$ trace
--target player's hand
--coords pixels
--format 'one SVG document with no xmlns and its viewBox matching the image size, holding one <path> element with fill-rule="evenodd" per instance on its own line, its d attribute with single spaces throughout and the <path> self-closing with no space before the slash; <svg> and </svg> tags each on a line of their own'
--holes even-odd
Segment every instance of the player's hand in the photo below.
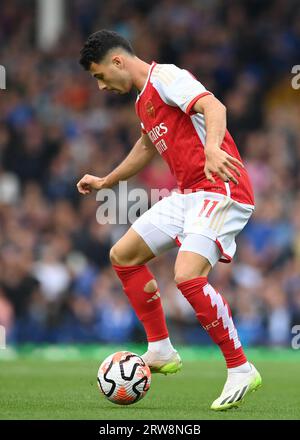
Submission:
<svg viewBox="0 0 300 440">
<path fill-rule="evenodd" d="M 220 148 L 214 148 L 205 150 L 206 160 L 204 170 L 206 177 L 210 182 L 215 183 L 215 178 L 214 180 L 213 174 L 217 175 L 225 182 L 231 181 L 238 185 L 237 177 L 232 173 L 234 172 L 240 178 L 241 174 L 237 166 L 244 168 L 244 165 L 237 159 L 231 156 Z"/>
<path fill-rule="evenodd" d="M 77 188 L 80 193 L 86 195 L 86 194 L 90 194 L 93 190 L 99 190 L 103 188 L 107 188 L 109 185 L 108 185 L 106 177 L 100 178 L 102 177 L 97 177 L 92 175 L 86 174 L 77 184 Z"/>
</svg>

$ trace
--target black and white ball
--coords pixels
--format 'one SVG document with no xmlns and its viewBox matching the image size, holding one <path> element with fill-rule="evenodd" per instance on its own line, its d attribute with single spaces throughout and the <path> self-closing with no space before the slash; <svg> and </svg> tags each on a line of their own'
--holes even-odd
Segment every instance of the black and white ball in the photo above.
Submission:
<svg viewBox="0 0 300 440">
<path fill-rule="evenodd" d="M 151 373 L 149 368 L 140 356 L 134 353 L 126 351 L 121 351 L 112 354 L 103 361 L 99 368 L 97 378 L 99 388 L 106 398 L 112 402 L 121 405 L 129 405 L 135 403 L 143 398 L 146 394 L 150 387 L 151 381 Z"/>
</svg>

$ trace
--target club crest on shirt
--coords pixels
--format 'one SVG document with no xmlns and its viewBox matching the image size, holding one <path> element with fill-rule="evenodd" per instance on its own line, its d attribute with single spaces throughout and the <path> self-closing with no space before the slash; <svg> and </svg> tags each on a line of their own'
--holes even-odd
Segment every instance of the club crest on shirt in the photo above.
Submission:
<svg viewBox="0 0 300 440">
<path fill-rule="evenodd" d="M 155 117 L 155 109 L 152 102 L 151 101 L 150 99 L 149 101 L 147 101 L 145 105 L 146 111 L 149 116 L 153 118 Z"/>
</svg>

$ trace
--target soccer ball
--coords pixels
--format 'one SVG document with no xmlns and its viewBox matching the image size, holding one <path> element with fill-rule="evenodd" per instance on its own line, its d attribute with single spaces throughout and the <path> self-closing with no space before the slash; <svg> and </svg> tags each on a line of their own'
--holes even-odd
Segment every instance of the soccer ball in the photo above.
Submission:
<svg viewBox="0 0 300 440">
<path fill-rule="evenodd" d="M 140 356 L 134 353 L 126 351 L 121 351 L 112 354 L 105 359 L 100 366 L 98 371 L 97 378 L 99 388 L 106 398 L 112 402 L 121 405 L 129 405 L 135 403 L 143 398 L 146 394 L 150 387 L 151 381 L 151 373 L 149 368 Z"/>
</svg>

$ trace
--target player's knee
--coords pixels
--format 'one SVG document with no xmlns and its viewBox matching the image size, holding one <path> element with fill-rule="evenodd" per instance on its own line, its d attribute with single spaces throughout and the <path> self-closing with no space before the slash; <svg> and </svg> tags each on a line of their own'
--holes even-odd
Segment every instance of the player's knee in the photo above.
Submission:
<svg viewBox="0 0 300 440">
<path fill-rule="evenodd" d="M 207 271 L 203 269 L 204 270 L 191 270 L 187 269 L 185 270 L 175 271 L 175 275 L 174 279 L 176 283 L 177 284 L 199 277 L 207 276 Z"/>
<path fill-rule="evenodd" d="M 111 249 L 109 254 L 111 263 L 114 265 L 118 265 L 122 266 L 123 265 L 127 265 L 126 257 L 121 251 L 118 245 L 116 243 Z"/>
<path fill-rule="evenodd" d="M 194 265 L 192 261 L 186 261 L 179 263 L 175 265 L 175 277 L 174 277 L 176 284 L 193 279 L 199 277 L 207 277 L 212 267 L 210 263 L 206 258 L 202 258 L 200 262 L 198 259 Z"/>
<path fill-rule="evenodd" d="M 174 279 L 176 284 L 179 284 L 185 281 L 187 281 L 196 277 L 198 275 L 195 275 L 191 273 L 188 271 L 184 272 L 175 272 L 175 276 Z"/>
<path fill-rule="evenodd" d="M 117 242 L 111 249 L 110 252 L 110 260 L 113 265 L 125 266 L 129 266 L 138 265 L 143 263 L 141 257 L 135 252 L 130 251 L 123 246 L 125 245 L 119 246 Z"/>
</svg>

